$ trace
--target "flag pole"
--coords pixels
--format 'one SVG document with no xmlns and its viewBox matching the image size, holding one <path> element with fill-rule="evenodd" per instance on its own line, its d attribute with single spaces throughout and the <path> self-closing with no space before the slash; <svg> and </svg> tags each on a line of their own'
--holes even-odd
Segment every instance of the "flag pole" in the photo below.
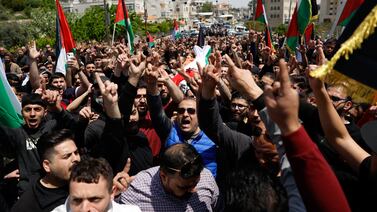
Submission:
<svg viewBox="0 0 377 212">
<path fill-rule="evenodd" d="M 113 30 L 112 39 L 111 45 L 112 47 L 114 43 L 115 33 L 116 24 L 114 24 Z"/>
</svg>

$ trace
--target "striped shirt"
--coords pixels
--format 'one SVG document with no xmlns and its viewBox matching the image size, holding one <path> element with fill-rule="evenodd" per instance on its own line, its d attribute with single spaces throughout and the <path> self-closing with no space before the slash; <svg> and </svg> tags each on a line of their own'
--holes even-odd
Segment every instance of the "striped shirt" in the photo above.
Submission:
<svg viewBox="0 0 377 212">
<path fill-rule="evenodd" d="M 201 172 L 199 181 L 196 187 L 196 192 L 192 194 L 189 198 L 183 199 L 178 198 L 170 194 L 165 191 L 161 182 L 159 167 L 153 167 L 139 173 L 126 191 L 121 194 L 120 202 L 124 204 L 131 204 L 139 206 L 142 211 L 214 211 L 218 202 L 219 190 L 214 178 L 209 170 L 205 169 Z"/>
</svg>

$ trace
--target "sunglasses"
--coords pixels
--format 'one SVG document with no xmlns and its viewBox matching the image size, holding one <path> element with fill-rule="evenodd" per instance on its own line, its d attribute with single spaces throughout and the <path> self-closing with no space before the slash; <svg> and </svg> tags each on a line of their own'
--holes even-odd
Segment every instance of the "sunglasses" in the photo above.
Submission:
<svg viewBox="0 0 377 212">
<path fill-rule="evenodd" d="M 177 108 L 177 113 L 182 115 L 183 114 L 184 114 L 186 110 L 187 112 L 187 113 L 192 115 L 196 113 L 196 109 L 194 108 Z"/>
<path fill-rule="evenodd" d="M 198 176 L 202 170 L 192 166 L 195 165 L 199 163 L 200 159 L 199 155 L 198 155 L 191 161 L 189 161 L 184 164 L 180 169 L 176 169 L 169 167 L 166 168 L 174 172 L 178 172 L 179 173 L 181 177 L 185 179 L 190 178 L 194 176 Z"/>
<path fill-rule="evenodd" d="M 335 96 L 329 96 L 332 101 L 337 102 L 341 102 L 339 101 L 345 102 L 343 101 L 348 101 L 348 98 L 343 99 Z"/>
</svg>

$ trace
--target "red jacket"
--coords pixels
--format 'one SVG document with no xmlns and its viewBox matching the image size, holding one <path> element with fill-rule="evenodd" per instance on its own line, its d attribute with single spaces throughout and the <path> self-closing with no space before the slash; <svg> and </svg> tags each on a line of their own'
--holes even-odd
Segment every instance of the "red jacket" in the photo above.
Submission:
<svg viewBox="0 0 377 212">
<path fill-rule="evenodd" d="M 287 156 L 292 168 L 297 185 L 306 207 L 307 211 L 320 212 L 331 212 L 338 211 L 336 212 L 351 211 L 345 196 L 339 183 L 335 175 L 329 165 L 325 160 L 317 147 L 310 138 L 303 127 L 300 127 L 297 131 L 286 136 L 282 136 Z"/>
</svg>

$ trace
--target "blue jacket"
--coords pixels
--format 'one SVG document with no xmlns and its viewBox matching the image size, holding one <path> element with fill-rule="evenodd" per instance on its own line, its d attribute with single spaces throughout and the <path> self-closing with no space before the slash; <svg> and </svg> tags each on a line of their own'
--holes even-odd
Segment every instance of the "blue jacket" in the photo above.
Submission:
<svg viewBox="0 0 377 212">
<path fill-rule="evenodd" d="M 160 96 L 158 95 L 155 96 L 148 94 L 147 99 L 151 117 L 152 123 L 155 130 L 161 140 L 163 147 L 168 147 L 172 145 L 185 142 L 178 125 L 169 120 L 171 119 L 165 114 L 162 104 Z M 217 147 L 215 143 L 201 130 L 197 137 L 192 140 L 191 144 L 198 152 L 202 157 L 205 168 L 209 169 L 215 178 L 217 176 L 217 172 L 216 151 Z"/>
<path fill-rule="evenodd" d="M 192 140 L 190 144 L 194 147 L 201 156 L 202 157 L 205 168 L 209 169 L 215 178 L 216 176 L 217 171 L 216 154 L 216 144 L 210 139 L 208 137 L 203 131 L 199 131 L 201 132 Z M 165 146 L 166 147 L 168 147 L 175 144 L 183 143 L 184 141 L 183 135 L 180 132 L 180 130 L 178 126 L 174 123 L 169 135 L 166 141 Z"/>
</svg>

